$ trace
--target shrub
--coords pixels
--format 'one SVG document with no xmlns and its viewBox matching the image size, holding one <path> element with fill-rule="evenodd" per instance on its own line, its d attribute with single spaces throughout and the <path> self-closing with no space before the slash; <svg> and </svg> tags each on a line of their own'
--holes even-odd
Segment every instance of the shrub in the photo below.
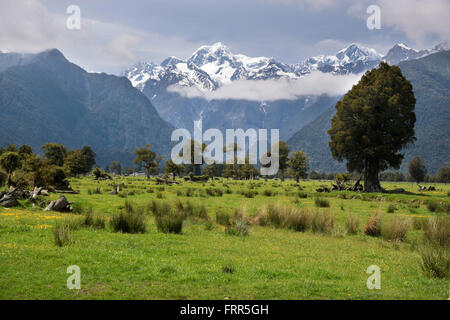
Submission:
<svg viewBox="0 0 450 320">
<path fill-rule="evenodd" d="M 387 213 L 394 213 L 397 208 L 393 205 L 391 204 L 390 203 L 387 209 Z"/>
<path fill-rule="evenodd" d="M 442 278 L 446 278 L 450 277 L 450 252 L 443 248 L 437 248 L 429 247 L 421 250 L 421 258 L 420 265 L 423 271 L 427 276 L 431 277 Z"/>
<path fill-rule="evenodd" d="M 347 233 L 352 234 L 357 234 L 359 231 L 360 222 L 357 216 L 353 214 L 350 213 L 347 217 L 346 224 L 346 229 Z"/>
<path fill-rule="evenodd" d="M 335 218 L 330 212 L 326 212 L 316 211 L 317 212 L 313 215 L 312 224 L 312 231 L 318 233 L 329 233 L 333 230 L 334 226 Z"/>
<path fill-rule="evenodd" d="M 424 229 L 424 235 L 425 241 L 432 243 L 438 244 L 438 245 L 446 247 L 450 245 L 450 217 L 433 217 L 428 219 L 428 223 L 426 225 Z"/>
<path fill-rule="evenodd" d="M 64 223 L 62 223 L 56 225 L 54 231 L 53 229 L 54 241 L 55 245 L 59 246 L 60 247 L 70 244 L 72 242 L 70 234 L 70 226 Z"/>
<path fill-rule="evenodd" d="M 320 208 L 329 207 L 330 205 L 329 200 L 321 198 L 316 198 L 315 201 L 315 205 Z"/>
<path fill-rule="evenodd" d="M 381 235 L 381 216 L 378 210 L 374 215 L 369 218 L 366 225 L 364 230 L 364 234 L 371 236 L 377 237 Z"/>
<path fill-rule="evenodd" d="M 383 224 L 381 230 L 382 236 L 385 240 L 396 241 L 406 241 L 407 234 L 411 227 L 411 219 L 402 217 L 397 217 L 393 219 L 384 223 Z"/>
<path fill-rule="evenodd" d="M 141 213 L 132 212 L 128 211 L 129 212 L 122 212 L 113 216 L 110 223 L 112 227 L 115 232 L 132 233 L 145 233 L 146 229 L 144 215 Z"/>
</svg>

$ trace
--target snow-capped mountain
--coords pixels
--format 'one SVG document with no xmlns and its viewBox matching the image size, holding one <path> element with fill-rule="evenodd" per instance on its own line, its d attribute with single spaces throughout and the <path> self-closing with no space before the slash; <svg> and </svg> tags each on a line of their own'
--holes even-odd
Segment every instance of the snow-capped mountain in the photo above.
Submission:
<svg viewBox="0 0 450 320">
<path fill-rule="evenodd" d="M 319 96 L 299 96 L 297 100 L 263 101 L 251 101 L 227 99 L 208 101 L 194 94 L 196 98 L 180 95 L 177 90 L 167 90 L 171 87 L 185 87 L 208 93 L 238 80 L 264 80 L 284 78 L 290 80 L 298 79 L 314 71 L 337 74 L 359 74 L 375 67 L 383 60 L 393 63 L 398 61 L 409 60 L 438 51 L 445 50 L 449 45 L 441 44 L 430 50 L 417 51 L 402 44 L 395 45 L 385 57 L 373 49 L 364 47 L 356 44 L 352 44 L 333 55 L 321 55 L 309 58 L 297 64 L 289 65 L 268 57 L 250 57 L 243 54 L 233 54 L 227 46 L 219 42 L 212 45 L 206 45 L 199 48 L 186 60 L 175 57 L 169 57 L 160 64 L 141 62 L 131 67 L 123 73 L 132 83 L 137 88 L 145 94 L 157 109 L 162 118 L 176 127 L 191 128 L 194 120 L 203 119 L 203 128 L 280 128 L 281 139 L 286 139 L 316 117 L 324 110 L 335 103 L 339 97 Z"/>
<path fill-rule="evenodd" d="M 160 66 L 152 63 L 141 62 L 126 70 L 123 74 L 131 81 L 134 86 L 143 91 L 147 81 L 150 80 L 149 83 L 155 85 L 155 80 L 167 85 L 190 86 L 194 86 L 201 90 L 214 90 L 223 85 L 236 80 L 263 80 L 283 77 L 294 78 L 298 78 L 302 74 L 297 74 L 294 67 L 277 61 L 275 59 L 266 57 L 251 57 L 241 54 L 233 54 L 226 46 L 219 42 L 209 46 L 203 46 L 196 50 L 191 57 L 185 60 L 174 57 L 170 57 L 163 61 Z"/>
<path fill-rule="evenodd" d="M 421 58 L 434 53 L 442 51 L 449 50 L 450 48 L 449 44 L 446 42 L 441 43 L 430 49 L 416 50 L 410 47 L 403 43 L 396 44 L 393 48 L 391 48 L 388 52 L 383 58 L 383 60 L 390 64 L 398 64 L 399 62 Z"/>
<path fill-rule="evenodd" d="M 337 74 L 359 73 L 363 71 L 371 68 L 378 64 L 382 60 L 382 55 L 378 53 L 373 49 L 352 44 L 349 46 L 341 50 L 334 56 L 327 56 L 321 55 L 307 59 L 295 66 L 295 71 L 305 74 L 314 71 L 331 72 Z"/>
</svg>

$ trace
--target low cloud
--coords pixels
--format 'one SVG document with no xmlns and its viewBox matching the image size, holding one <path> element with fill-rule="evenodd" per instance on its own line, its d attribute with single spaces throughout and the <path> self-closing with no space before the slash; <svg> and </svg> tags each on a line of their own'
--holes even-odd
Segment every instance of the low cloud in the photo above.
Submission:
<svg viewBox="0 0 450 320">
<path fill-rule="evenodd" d="M 195 87 L 185 87 L 174 85 L 168 87 L 168 91 L 177 93 L 185 97 L 192 98 L 202 98 L 208 100 L 222 100 L 231 99 L 255 101 L 296 100 L 299 96 L 310 95 L 320 95 L 325 94 L 331 96 L 337 96 L 345 94 L 351 87 L 359 81 L 362 75 L 357 75 L 353 74 L 347 75 L 333 75 L 329 73 L 324 73 L 317 71 L 309 74 L 299 79 L 291 80 L 283 78 L 279 79 L 263 80 L 238 80 L 223 86 L 214 91 L 202 91 Z"/>
</svg>

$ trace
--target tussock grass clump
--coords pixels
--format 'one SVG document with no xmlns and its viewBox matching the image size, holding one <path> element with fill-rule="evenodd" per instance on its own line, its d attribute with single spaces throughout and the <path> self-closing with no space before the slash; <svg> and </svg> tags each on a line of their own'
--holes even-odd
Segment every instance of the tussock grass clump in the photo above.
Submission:
<svg viewBox="0 0 450 320">
<path fill-rule="evenodd" d="M 230 224 L 226 226 L 225 232 L 227 235 L 242 236 L 248 236 L 250 232 L 250 222 L 248 221 L 245 209 L 239 208 L 235 209 L 235 210 L 231 220 Z"/>
<path fill-rule="evenodd" d="M 247 198 L 254 198 L 257 194 L 258 196 L 258 192 L 253 190 L 248 190 L 243 192 L 242 191 L 242 195 Z"/>
<path fill-rule="evenodd" d="M 288 210 L 287 207 L 284 207 L 279 204 L 270 204 L 265 208 L 265 213 L 264 211 L 262 215 L 264 220 L 269 224 L 275 227 L 279 228 L 284 226 L 287 219 Z"/>
<path fill-rule="evenodd" d="M 427 203 L 427 208 L 430 212 L 434 212 L 438 211 L 439 207 L 439 205 L 437 201 L 433 200 L 429 200 Z"/>
<path fill-rule="evenodd" d="M 223 194 L 223 190 L 219 188 L 207 188 L 206 190 L 206 194 L 210 196 L 211 196 L 215 197 L 213 196 L 221 197 Z"/>
<path fill-rule="evenodd" d="M 198 218 L 208 220 L 209 218 L 206 207 L 202 204 L 198 206 L 194 206 L 190 201 L 184 203 L 178 200 L 174 203 L 164 201 L 158 202 L 153 200 L 149 207 L 150 211 L 154 213 L 157 230 L 164 233 L 170 233 L 181 234 L 184 221 L 188 218 Z"/>
<path fill-rule="evenodd" d="M 158 231 L 162 232 L 163 233 L 168 233 L 181 234 L 182 232 L 183 223 L 186 218 L 182 212 L 174 211 L 170 211 L 166 213 L 155 217 L 156 224 Z"/>
<path fill-rule="evenodd" d="M 225 226 L 227 226 L 231 224 L 232 215 L 228 212 L 223 209 L 219 209 L 216 213 L 216 223 Z"/>
<path fill-rule="evenodd" d="M 359 231 L 360 222 L 359 218 L 355 215 L 351 213 L 349 214 L 348 214 L 346 222 L 346 230 L 348 234 L 357 234 Z"/>
<path fill-rule="evenodd" d="M 309 229 L 311 226 L 313 215 L 309 210 L 303 208 L 301 209 L 295 207 L 289 206 L 283 206 L 279 204 L 270 204 L 267 206 L 262 208 L 257 215 L 255 220 L 258 224 L 262 226 L 271 225 L 277 228 L 286 228 L 294 230 L 294 231 L 303 232 Z"/>
<path fill-rule="evenodd" d="M 372 216 L 371 216 L 367 222 L 364 230 L 364 234 L 371 236 L 377 237 L 381 235 L 381 214 L 377 210 L 376 213 Z"/>
<path fill-rule="evenodd" d="M 277 193 L 277 192 L 270 189 L 267 189 L 263 191 L 263 195 L 269 197 L 275 196 Z"/>
<path fill-rule="evenodd" d="M 287 219 L 286 224 L 288 228 L 298 232 L 304 232 L 311 228 L 312 225 L 313 215 L 310 210 L 304 209 L 293 209 L 287 217 Z"/>
<path fill-rule="evenodd" d="M 297 195 L 299 198 L 307 198 L 308 196 L 309 195 L 305 192 L 298 192 Z"/>
<path fill-rule="evenodd" d="M 420 265 L 423 271 L 427 276 L 437 278 L 450 278 L 450 251 L 444 248 L 436 247 L 426 247 L 421 250 L 421 258 Z"/>
<path fill-rule="evenodd" d="M 106 225 L 106 221 L 104 217 L 98 215 L 94 215 L 93 212 L 90 212 L 86 214 L 84 221 L 84 225 L 88 227 L 92 227 L 96 229 L 104 229 Z"/>
<path fill-rule="evenodd" d="M 102 194 L 103 193 L 101 188 L 99 187 L 97 187 L 93 189 L 88 189 L 88 195 L 98 194 Z"/>
<path fill-rule="evenodd" d="M 316 197 L 315 202 L 316 207 L 322 208 L 329 207 L 330 207 L 330 205 L 329 200 L 322 198 L 317 198 Z"/>
<path fill-rule="evenodd" d="M 412 224 L 410 219 L 405 217 L 397 217 L 389 221 L 385 221 L 382 225 L 381 232 L 383 239 L 390 241 L 394 241 L 396 242 L 401 241 L 405 241 L 407 236 L 408 231 L 411 229 L 411 224 Z"/>
<path fill-rule="evenodd" d="M 329 211 L 325 212 L 321 211 L 316 211 L 313 216 L 312 223 L 312 231 L 316 233 L 329 233 L 333 230 L 335 221 L 335 217 Z"/>
<path fill-rule="evenodd" d="M 450 217 L 433 217 L 428 219 L 428 223 L 426 225 L 424 229 L 424 237 L 425 241 L 430 243 L 439 245 L 447 248 L 450 244 Z"/>
<path fill-rule="evenodd" d="M 144 214 L 141 212 L 136 212 L 128 210 L 114 215 L 113 216 L 110 222 L 111 226 L 115 232 L 130 233 L 134 234 L 137 233 L 145 233 L 146 229 L 145 218 Z"/>
<path fill-rule="evenodd" d="M 72 241 L 70 233 L 70 226 L 64 223 L 62 223 L 56 225 L 54 230 L 53 231 L 54 238 L 54 242 L 56 246 L 61 247 L 65 246 L 71 243 Z"/>
<path fill-rule="evenodd" d="M 389 204 L 388 208 L 387 209 L 387 213 L 394 213 L 397 208 L 392 204 Z"/>
</svg>

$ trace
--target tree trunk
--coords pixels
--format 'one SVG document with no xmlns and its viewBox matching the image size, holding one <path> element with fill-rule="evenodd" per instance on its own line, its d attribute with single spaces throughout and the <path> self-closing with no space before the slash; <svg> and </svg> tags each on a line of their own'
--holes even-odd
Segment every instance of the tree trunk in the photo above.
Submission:
<svg viewBox="0 0 450 320">
<path fill-rule="evenodd" d="M 379 179 L 379 173 L 378 164 L 375 162 L 368 162 L 370 161 L 366 162 L 364 180 L 364 192 L 382 192 L 384 191 L 381 187 Z"/>
</svg>

